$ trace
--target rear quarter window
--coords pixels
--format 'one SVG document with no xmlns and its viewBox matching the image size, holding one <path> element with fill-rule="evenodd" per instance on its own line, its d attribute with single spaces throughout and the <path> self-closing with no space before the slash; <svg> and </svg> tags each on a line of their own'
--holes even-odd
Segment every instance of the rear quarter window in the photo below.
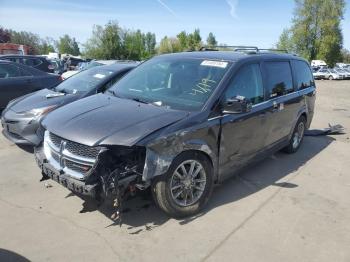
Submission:
<svg viewBox="0 0 350 262">
<path fill-rule="evenodd" d="M 310 87 L 314 85 L 313 77 L 310 69 L 307 63 L 303 61 L 295 61 L 293 62 L 294 66 L 294 69 L 296 77 L 297 85 L 297 89 L 299 90 L 304 89 Z"/>
<path fill-rule="evenodd" d="M 289 61 L 283 61 L 279 62 L 275 62 L 266 62 L 264 63 L 266 78 L 266 84 L 268 95 L 271 98 L 284 95 L 290 93 L 294 91 L 293 86 L 293 82 L 292 73 Z"/>
</svg>

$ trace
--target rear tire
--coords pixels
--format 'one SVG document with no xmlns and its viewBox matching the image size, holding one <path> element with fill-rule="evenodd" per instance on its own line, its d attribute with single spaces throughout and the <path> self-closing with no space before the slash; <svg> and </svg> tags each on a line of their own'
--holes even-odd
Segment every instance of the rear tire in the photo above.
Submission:
<svg viewBox="0 0 350 262">
<path fill-rule="evenodd" d="M 329 79 L 330 80 L 334 80 L 333 76 L 329 76 L 328 80 Z"/>
<path fill-rule="evenodd" d="M 294 127 L 293 133 L 289 142 L 288 146 L 283 149 L 284 152 L 291 154 L 297 152 L 303 140 L 305 131 L 306 129 L 306 118 L 303 116 L 301 116 L 296 124 L 295 129 Z"/>
<path fill-rule="evenodd" d="M 208 158 L 204 155 L 200 153 L 189 151 L 181 154 L 175 158 L 167 173 L 156 179 L 152 185 L 152 195 L 155 201 L 156 205 L 168 215 L 175 218 L 181 218 L 197 214 L 206 204 L 210 197 L 213 187 L 213 168 Z"/>
</svg>

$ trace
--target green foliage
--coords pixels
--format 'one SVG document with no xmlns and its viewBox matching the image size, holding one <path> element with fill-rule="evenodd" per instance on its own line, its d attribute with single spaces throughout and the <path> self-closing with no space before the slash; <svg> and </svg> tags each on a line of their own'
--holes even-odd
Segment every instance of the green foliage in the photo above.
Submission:
<svg viewBox="0 0 350 262">
<path fill-rule="evenodd" d="M 282 33 L 279 38 L 279 40 L 276 46 L 278 48 L 276 49 L 287 50 L 291 52 L 295 52 L 296 50 L 295 46 L 292 40 L 292 34 L 291 30 L 287 29 L 284 29 Z"/>
<path fill-rule="evenodd" d="M 66 34 L 64 36 L 59 38 L 57 45 L 57 46 L 59 53 L 64 54 L 70 54 L 75 56 L 80 55 L 80 50 L 78 44 L 73 36 L 73 38 Z"/>
<path fill-rule="evenodd" d="M 206 42 L 207 40 L 207 43 L 208 47 L 212 47 L 217 46 L 217 42 L 215 37 L 213 33 L 211 31 L 208 36 Z"/>
<path fill-rule="evenodd" d="M 6 43 L 10 42 L 11 36 L 10 32 L 2 27 L 0 25 L 0 43 Z"/>
<path fill-rule="evenodd" d="M 26 45 L 30 47 L 31 47 L 31 54 L 40 54 L 40 49 L 41 41 L 40 37 L 36 34 L 30 32 L 22 31 L 18 32 L 13 30 L 9 30 L 11 37 L 10 42 L 12 43 Z"/>
<path fill-rule="evenodd" d="M 292 25 L 290 29 L 285 29 L 280 37 L 277 47 L 280 48 L 286 48 L 302 56 L 308 60 L 313 60 L 317 59 L 324 60 L 331 66 L 332 66 L 341 59 L 341 52 L 343 41 L 341 29 L 341 20 L 342 22 L 345 6 L 345 0 L 295 0 L 296 5 Z"/>
<path fill-rule="evenodd" d="M 181 43 L 180 42 L 178 38 L 174 38 L 172 37 L 168 38 L 166 35 L 161 41 L 159 45 L 158 53 L 160 54 L 169 53 L 173 53 L 182 51 Z"/>
<path fill-rule="evenodd" d="M 180 46 L 181 50 L 186 50 L 187 48 L 187 40 L 188 36 L 186 32 L 187 31 L 184 31 L 180 32 L 177 36 L 177 38 L 179 41 Z"/>
<path fill-rule="evenodd" d="M 342 57 L 342 61 L 345 63 L 350 64 L 350 51 L 346 49 L 342 49 L 341 53 Z"/>
<path fill-rule="evenodd" d="M 161 40 L 160 45 L 158 49 L 158 53 L 169 53 L 173 52 L 190 51 L 199 50 L 202 46 L 203 45 L 201 40 L 200 31 L 199 29 L 195 29 L 193 33 L 189 33 L 188 35 L 186 31 L 182 31 L 175 37 L 168 37 L 166 36 Z"/>
<path fill-rule="evenodd" d="M 84 45 L 85 50 L 84 54 L 86 57 L 98 59 L 117 59 L 140 60 L 145 59 L 155 54 L 156 38 L 155 34 L 149 32 L 145 34 L 138 30 L 134 31 L 130 30 L 122 29 L 116 21 L 110 21 L 104 26 L 95 25 L 93 31 L 92 36 Z"/>
</svg>

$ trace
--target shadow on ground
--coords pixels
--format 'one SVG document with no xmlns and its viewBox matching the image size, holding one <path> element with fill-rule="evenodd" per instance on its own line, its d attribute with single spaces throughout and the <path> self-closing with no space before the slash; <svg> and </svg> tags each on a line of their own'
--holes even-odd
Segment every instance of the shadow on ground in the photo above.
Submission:
<svg viewBox="0 0 350 262">
<path fill-rule="evenodd" d="M 182 225 L 190 222 L 212 210 L 223 205 L 237 201 L 261 190 L 269 186 L 281 187 L 290 190 L 299 186 L 289 181 L 283 181 L 283 178 L 299 169 L 333 142 L 336 139 L 326 136 L 320 137 L 306 137 L 299 151 L 295 154 L 290 155 L 279 152 L 256 164 L 240 172 L 220 185 L 216 186 L 207 207 L 197 216 L 184 219 L 177 221 Z M 155 206 L 149 193 L 146 193 L 125 202 L 123 208 L 122 216 L 123 218 L 122 222 L 131 231 L 131 234 L 138 234 L 145 230 L 150 230 L 163 224 L 169 219 L 166 215 Z M 100 206 L 93 200 L 81 197 L 84 201 L 81 213 L 98 211 L 110 218 L 114 212 L 112 208 L 104 205 Z M 119 223 L 112 220 L 110 226 L 120 225 Z M 67 197 L 73 196 L 73 194 L 69 194 Z"/>
<path fill-rule="evenodd" d="M 13 262 L 29 262 L 30 260 L 12 251 L 7 250 L 3 249 L 0 248 L 0 261 Z"/>
</svg>

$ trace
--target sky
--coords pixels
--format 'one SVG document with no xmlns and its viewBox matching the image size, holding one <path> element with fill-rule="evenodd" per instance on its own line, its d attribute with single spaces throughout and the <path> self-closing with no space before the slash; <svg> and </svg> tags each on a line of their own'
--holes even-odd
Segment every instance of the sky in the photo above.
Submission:
<svg viewBox="0 0 350 262">
<path fill-rule="evenodd" d="M 57 39 L 64 34 L 68 34 L 76 38 L 81 45 L 91 36 L 93 25 L 104 25 L 110 20 L 117 20 L 122 27 L 135 30 L 140 29 L 144 32 L 152 32 L 156 34 L 158 43 L 164 35 L 175 36 L 182 30 L 190 32 L 199 27 L 203 40 L 205 40 L 209 32 L 213 32 L 218 42 L 230 45 L 253 45 L 262 48 L 270 48 L 276 43 L 283 29 L 290 26 L 293 14 L 294 0 L 158 0 L 94 0 L 9 0 L 0 0 L 0 26 L 18 31 L 25 30 L 38 34 L 42 37 L 51 37 Z M 347 8 L 342 24 L 344 36 L 344 47 L 350 50 L 350 0 L 346 0 Z"/>
</svg>

